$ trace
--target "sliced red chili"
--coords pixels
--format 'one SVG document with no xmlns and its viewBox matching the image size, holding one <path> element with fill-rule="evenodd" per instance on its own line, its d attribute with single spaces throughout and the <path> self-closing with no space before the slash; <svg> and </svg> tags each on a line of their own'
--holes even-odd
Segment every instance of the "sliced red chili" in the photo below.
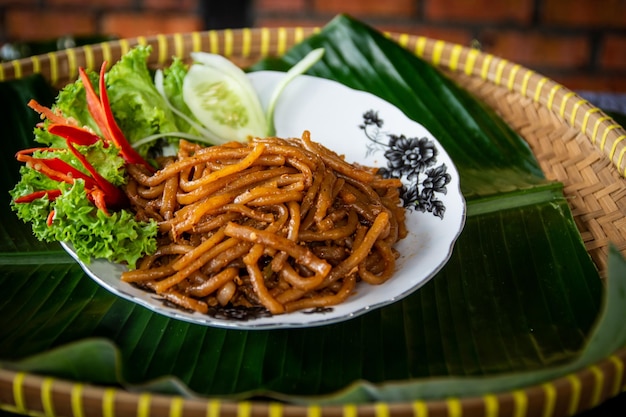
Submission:
<svg viewBox="0 0 626 417">
<path fill-rule="evenodd" d="M 31 108 L 39 113 L 51 122 L 54 123 L 69 125 L 76 124 L 71 122 L 68 119 L 56 113 L 49 108 L 40 104 L 36 100 L 32 99 L 27 103 Z"/>
<path fill-rule="evenodd" d="M 59 148 L 39 147 L 37 148 L 33 148 L 23 149 L 21 150 L 16 153 L 16 159 L 21 162 L 25 162 L 22 158 L 26 155 L 31 155 L 36 152 L 38 151 L 42 151 L 46 152 L 51 151 L 58 151 L 62 150 Z"/>
<path fill-rule="evenodd" d="M 61 191 L 57 189 L 53 190 L 46 190 L 36 191 L 27 195 L 14 199 L 15 203 L 29 203 L 37 199 L 47 196 L 50 201 L 52 201 L 58 197 L 61 193 Z"/>
<path fill-rule="evenodd" d="M 101 210 L 108 215 L 109 213 L 108 211 L 106 197 L 107 197 L 103 191 L 99 189 L 92 189 L 87 195 L 97 208 Z"/>
<path fill-rule="evenodd" d="M 91 163 L 87 160 L 85 156 L 81 153 L 68 141 L 68 148 L 73 154 L 82 164 L 88 171 L 97 185 L 102 191 L 104 195 L 104 201 L 114 208 L 120 208 L 126 205 L 128 200 L 125 194 L 117 187 L 111 183 L 98 173 Z M 88 187 L 92 190 L 96 189 L 96 187 Z"/>
<path fill-rule="evenodd" d="M 50 133 L 63 138 L 76 144 L 84 146 L 89 146 L 94 144 L 101 140 L 100 137 L 95 134 L 77 126 L 55 123 L 50 125 L 49 125 L 47 129 Z"/>
<path fill-rule="evenodd" d="M 133 148 L 124 136 L 115 119 L 111 110 L 105 83 L 105 79 L 106 61 L 101 65 L 99 80 L 100 98 L 96 93 L 84 69 L 79 68 L 80 77 L 85 87 L 88 108 L 105 139 L 120 148 L 120 152 L 127 163 L 143 165 L 151 172 L 154 172 L 154 168 Z"/>
<path fill-rule="evenodd" d="M 55 214 L 55 212 L 53 209 L 48 215 L 46 222 L 47 226 L 50 227 L 53 223 L 54 218 Z"/>
<path fill-rule="evenodd" d="M 18 161 L 25 162 L 33 169 L 44 174 L 55 181 L 64 182 L 71 184 L 78 178 L 83 179 L 88 187 L 90 187 L 96 184 L 92 178 L 58 158 L 37 158 L 27 155 L 20 155 Z"/>
<path fill-rule="evenodd" d="M 95 91 L 87 74 L 83 68 L 79 68 L 79 75 L 85 89 L 87 108 L 94 120 L 96 124 L 100 129 L 102 134 L 105 136 L 105 140 L 109 140 L 108 135 L 107 137 L 108 130 L 106 118 L 104 111 L 101 105 L 100 99 Z"/>
</svg>

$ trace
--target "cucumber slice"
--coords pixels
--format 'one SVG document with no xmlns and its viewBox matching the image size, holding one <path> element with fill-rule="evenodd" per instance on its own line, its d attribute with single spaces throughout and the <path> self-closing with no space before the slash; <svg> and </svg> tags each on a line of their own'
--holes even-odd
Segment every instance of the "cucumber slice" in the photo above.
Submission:
<svg viewBox="0 0 626 417">
<path fill-rule="evenodd" d="M 267 136 L 268 128 L 264 112 L 259 99 L 249 80 L 243 71 L 229 60 L 219 55 L 199 52 L 192 54 L 192 58 L 196 63 L 192 64 L 183 82 L 183 99 L 195 117 L 216 137 L 223 143 L 230 141 L 245 141 L 251 136 Z"/>
<path fill-rule="evenodd" d="M 209 141 L 218 144 L 234 140 L 245 141 L 252 136 L 275 136 L 274 117 L 275 107 L 279 96 L 286 86 L 295 78 L 306 71 L 323 57 L 324 49 L 320 48 L 312 51 L 289 70 L 281 81 L 275 88 L 270 99 L 267 114 L 263 110 L 261 102 L 245 72 L 222 55 L 200 52 L 191 53 L 191 57 L 195 62 L 190 68 L 183 82 L 183 99 L 195 117 L 206 129 L 199 130 Z"/>
</svg>

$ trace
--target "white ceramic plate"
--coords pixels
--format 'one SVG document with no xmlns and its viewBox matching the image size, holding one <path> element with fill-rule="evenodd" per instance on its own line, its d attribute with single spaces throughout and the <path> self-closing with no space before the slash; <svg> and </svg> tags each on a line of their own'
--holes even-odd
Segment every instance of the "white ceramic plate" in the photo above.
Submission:
<svg viewBox="0 0 626 417">
<path fill-rule="evenodd" d="M 395 275 L 380 287 L 360 283 L 355 293 L 345 302 L 324 311 L 304 311 L 245 320 L 219 318 L 167 306 L 158 295 L 141 290 L 119 280 L 124 266 L 101 260 L 93 260 L 89 265 L 79 262 L 84 270 L 97 282 L 115 294 L 170 317 L 203 325 L 243 329 L 261 329 L 317 326 L 346 320 L 397 301 L 418 289 L 436 274 L 449 259 L 452 248 L 465 222 L 465 202 L 459 188 L 459 176 L 453 163 L 437 140 L 422 126 L 406 117 L 399 109 L 371 94 L 354 90 L 336 82 L 309 76 L 299 76 L 285 89 L 278 102 L 275 115 L 277 137 L 299 137 L 304 130 L 310 130 L 312 139 L 345 156 L 347 161 L 385 168 L 391 173 L 401 177 L 408 190 L 404 197 L 411 207 L 407 211 L 407 226 L 410 234 L 396 246 L 401 254 Z M 262 101 L 266 103 L 273 88 L 283 75 L 279 72 L 264 71 L 250 74 L 250 78 Z M 70 245 L 63 246 L 76 259 Z"/>
</svg>

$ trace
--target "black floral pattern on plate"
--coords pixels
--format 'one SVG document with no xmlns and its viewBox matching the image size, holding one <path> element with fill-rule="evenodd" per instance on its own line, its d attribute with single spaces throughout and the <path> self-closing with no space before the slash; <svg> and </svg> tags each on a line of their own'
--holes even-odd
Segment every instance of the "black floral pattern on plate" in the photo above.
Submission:
<svg viewBox="0 0 626 417">
<path fill-rule="evenodd" d="M 403 134 L 396 134 L 383 131 L 384 122 L 376 110 L 368 110 L 363 115 L 363 123 L 358 126 L 363 130 L 368 141 L 366 148 L 366 156 L 382 151 L 387 161 L 387 167 L 381 167 L 379 171 L 384 178 L 397 178 L 402 180 L 403 184 L 401 195 L 404 207 L 430 213 L 443 219 L 446 208 L 443 202 L 438 198 L 439 194 L 446 194 L 451 177 L 444 162 L 438 165 L 437 157 L 439 152 L 435 142 L 425 137 L 408 137 Z"/>
</svg>

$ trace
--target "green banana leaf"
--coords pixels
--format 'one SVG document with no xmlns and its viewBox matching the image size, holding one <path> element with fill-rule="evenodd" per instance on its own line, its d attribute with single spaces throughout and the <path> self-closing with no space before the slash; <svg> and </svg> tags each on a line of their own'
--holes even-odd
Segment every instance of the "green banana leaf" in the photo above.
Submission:
<svg viewBox="0 0 626 417">
<path fill-rule="evenodd" d="M 487 107 L 423 61 L 364 24 L 346 16 L 338 16 L 320 32 L 290 50 L 282 59 L 262 61 L 249 70 L 288 68 L 313 48 L 326 48 L 324 58 L 308 73 L 379 95 L 428 128 L 450 154 L 460 173 L 462 191 L 467 201 L 467 221 L 447 265 L 420 290 L 394 304 L 341 323 L 312 328 L 247 331 L 205 327 L 164 317 L 109 293 L 89 279 L 57 245 L 37 242 L 9 209 L 7 192 L 16 183 L 18 166 L 12 158 L 15 150 L 32 145 L 30 129 L 37 119 L 24 107 L 30 97 L 45 103 L 53 100 L 49 89 L 38 77 L 0 84 L 3 126 L 11 128 L 1 137 L 4 146 L 0 230 L 0 366 L 82 381 L 195 395 L 242 399 L 261 395 L 296 402 L 354 402 L 446 397 L 451 393 L 470 395 L 481 389 L 509 389 L 561 375 L 607 355 L 626 343 L 624 332 L 614 333 L 625 311 L 620 299 L 603 302 L 604 287 L 576 228 L 560 184 L 546 180 L 527 144 Z M 626 267 L 619 255 L 613 252 L 609 284 L 620 290 Z M 423 389 L 425 381 L 435 381 L 437 389 Z M 507 382 L 493 386 L 495 378 L 504 378 Z"/>
</svg>

